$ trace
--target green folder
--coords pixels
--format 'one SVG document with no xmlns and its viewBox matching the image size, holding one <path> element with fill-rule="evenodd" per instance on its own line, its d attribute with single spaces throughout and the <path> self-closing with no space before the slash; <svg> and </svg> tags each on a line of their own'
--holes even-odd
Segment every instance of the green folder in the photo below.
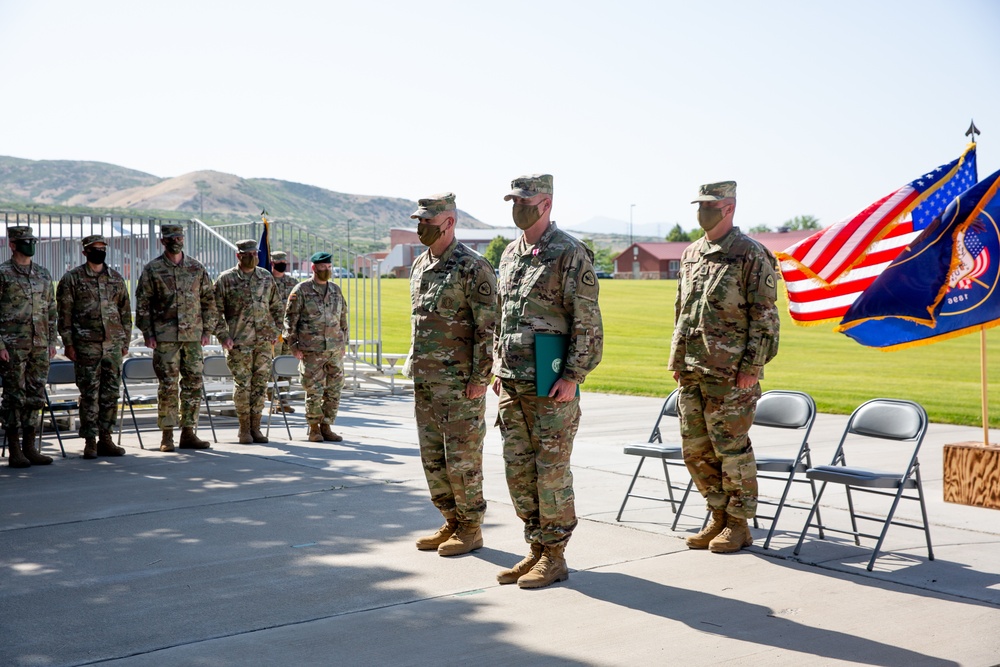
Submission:
<svg viewBox="0 0 1000 667">
<path fill-rule="evenodd" d="M 536 396 L 548 396 L 554 383 L 562 376 L 562 372 L 568 348 L 569 336 L 565 334 L 541 333 L 534 333 L 535 349 Z M 579 384 L 576 388 L 576 395 L 579 396 Z"/>
</svg>

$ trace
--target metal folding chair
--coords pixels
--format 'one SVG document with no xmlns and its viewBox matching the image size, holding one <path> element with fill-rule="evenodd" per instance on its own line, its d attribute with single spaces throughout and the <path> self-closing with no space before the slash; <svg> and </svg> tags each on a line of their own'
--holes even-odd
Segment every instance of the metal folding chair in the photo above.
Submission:
<svg viewBox="0 0 1000 667">
<path fill-rule="evenodd" d="M 135 405 L 156 405 L 158 401 L 155 387 L 153 395 L 140 395 L 132 396 L 129 387 L 130 380 L 133 384 L 144 382 L 158 382 L 153 366 L 152 357 L 137 357 L 126 359 L 123 364 L 122 371 L 122 382 L 123 396 L 118 423 L 118 443 L 120 447 L 124 418 L 124 410 L 127 404 L 129 409 L 136 434 L 141 448 L 144 449 L 138 424 L 134 410 Z"/>
<path fill-rule="evenodd" d="M 223 355 L 211 355 L 204 358 L 203 363 L 203 379 L 207 379 L 232 381 L 233 376 Z M 209 420 L 214 442 L 218 443 L 211 411 L 211 401 L 224 401 L 232 399 L 233 391 L 208 392 L 205 383 L 203 383 L 202 391 L 204 403 Z"/>
<path fill-rule="evenodd" d="M 925 409 L 915 402 L 895 399 L 873 399 L 858 407 L 850 417 L 831 464 L 813 467 L 806 470 L 806 477 L 822 483 L 793 553 L 798 554 L 809 528 L 815 526 L 821 530 L 852 535 L 856 545 L 860 546 L 860 536 L 877 540 L 866 570 L 871 571 L 881 548 L 890 524 L 921 530 L 925 533 L 929 561 L 934 559 L 919 468 L 918 453 L 927 429 L 928 419 Z M 844 484 L 852 527 L 850 531 L 834 529 L 819 520 L 818 509 L 827 484 Z M 892 503 L 885 517 L 860 514 L 855 510 L 852 491 L 892 497 Z M 908 462 L 904 469 L 889 472 L 881 469 L 881 461 L 896 448 L 889 447 L 885 440 L 914 443 L 911 453 L 907 447 Z M 921 525 L 892 520 L 901 499 L 914 500 L 919 503 L 922 520 Z M 859 532 L 857 523 L 859 519 L 883 524 L 878 535 Z M 850 447 L 852 459 L 875 460 L 880 468 L 849 466 L 845 452 Z M 875 448 L 862 446 L 869 441 L 854 436 L 878 440 L 880 445 L 877 452 L 871 452 Z M 906 495 L 906 490 L 914 490 L 916 495 Z M 813 523 L 813 515 L 817 516 L 817 523 Z"/>
<path fill-rule="evenodd" d="M 291 355 L 280 355 L 273 358 L 272 362 L 271 401 L 265 436 L 269 437 L 270 426 L 273 415 L 273 409 L 276 404 L 280 405 L 285 396 L 282 392 L 282 385 L 287 389 L 287 394 L 291 393 L 290 381 L 281 380 L 281 378 L 290 378 L 299 374 L 299 360 Z M 292 438 L 287 415 L 282 409 L 282 415 L 289 440 Z"/>
<path fill-rule="evenodd" d="M 51 361 L 49 368 L 44 394 L 47 409 L 55 431 L 62 455 L 65 459 L 66 455 L 58 423 L 55 416 L 56 410 L 71 416 L 79 411 L 79 400 L 63 397 L 59 400 L 52 402 L 48 387 L 69 384 L 75 386 L 75 364 L 71 361 Z M 42 428 L 37 428 L 36 431 L 41 445 L 42 439 Z"/>
</svg>

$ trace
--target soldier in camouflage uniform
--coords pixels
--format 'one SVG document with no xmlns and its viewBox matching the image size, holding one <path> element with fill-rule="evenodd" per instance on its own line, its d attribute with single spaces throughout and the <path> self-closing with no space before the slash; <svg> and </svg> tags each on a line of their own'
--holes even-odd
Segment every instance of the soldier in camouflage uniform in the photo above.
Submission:
<svg viewBox="0 0 1000 667">
<path fill-rule="evenodd" d="M 82 242 L 86 262 L 65 274 L 59 282 L 57 291 L 58 327 L 67 358 L 73 361 L 76 383 L 80 391 L 80 434 L 85 440 L 83 459 L 94 459 L 100 456 L 122 456 L 126 451 L 114 443 L 110 434 L 115 424 L 120 389 L 122 360 L 128 351 L 132 326 L 132 317 L 128 289 L 122 276 L 106 264 L 107 240 L 101 235 L 89 235 Z"/>
<path fill-rule="evenodd" d="M 287 303 L 288 297 L 295 286 L 299 283 L 298 279 L 286 274 L 288 268 L 287 253 L 283 251 L 273 251 L 271 255 L 272 267 L 271 273 L 277 286 L 283 311 Z M 275 356 L 292 354 L 282 335 L 275 347 Z M 275 405 L 272 412 L 283 411 L 287 413 L 294 413 L 295 409 L 290 405 L 287 399 L 282 399 L 280 405 Z"/>
<path fill-rule="evenodd" d="M 587 247 L 555 226 L 551 219 L 553 180 L 547 173 L 515 178 L 504 200 L 513 200 L 513 221 L 525 233 L 506 248 L 501 259 L 498 286 L 500 323 L 495 343 L 494 390 L 501 394 L 498 419 L 504 443 L 503 451 L 508 488 L 518 515 L 524 522 L 524 534 L 531 553 L 511 569 L 498 573 L 499 583 L 516 583 L 523 588 L 539 588 L 569 577 L 563 551 L 577 523 L 570 465 L 571 451 L 580 416 L 577 388 L 602 359 L 603 331 L 592 253 Z M 558 378 L 551 388 L 536 387 L 535 336 L 538 332 L 565 335 L 568 349 Z"/>
<path fill-rule="evenodd" d="M 255 240 L 237 241 L 237 266 L 222 273 L 215 283 L 215 299 L 218 312 L 217 336 L 225 351 L 227 364 L 234 378 L 234 401 L 239 421 L 239 444 L 268 443 L 267 439 L 259 429 L 267 385 L 270 376 L 273 346 L 278 337 L 283 321 L 284 307 L 271 274 L 258 266 L 258 248 Z"/>
<path fill-rule="evenodd" d="M 4 383 L 0 415 L 5 426 L 9 466 L 15 468 L 50 464 L 53 460 L 36 449 L 35 434 L 38 411 L 45 407 L 44 390 L 51 357 L 55 355 L 56 332 L 56 309 L 51 276 L 46 269 L 32 261 L 37 240 L 29 226 L 8 227 L 7 232 L 12 258 L 0 265 L 0 374 Z"/>
<path fill-rule="evenodd" d="M 483 257 L 455 240 L 457 214 L 454 194 L 446 193 L 420 200 L 412 218 L 418 219 L 418 237 L 429 249 L 414 260 L 410 276 L 412 341 L 409 369 L 414 381 L 415 409 L 421 457 L 433 502 L 445 517 L 445 524 L 434 534 L 417 539 L 417 549 L 436 550 L 442 557 L 467 553 L 483 546 L 481 525 L 487 504 L 483 496 L 482 450 L 485 433 L 485 394 L 490 378 L 496 314 L 496 285 L 494 269 Z"/>
<path fill-rule="evenodd" d="M 675 326 L 668 365 L 680 386 L 678 402 L 684 460 L 712 515 L 711 521 L 701 532 L 686 539 L 687 547 L 720 553 L 735 552 L 753 543 L 746 521 L 754 516 L 757 504 L 756 463 L 748 434 L 761 391 L 759 383 L 764 364 L 776 354 L 779 334 L 779 316 L 775 305 L 776 291 L 775 257 L 761 245 L 732 225 L 736 202 L 736 182 L 727 181 L 703 185 L 694 203 L 699 203 L 698 221 L 707 234 L 684 250 L 675 307 Z"/>
<path fill-rule="evenodd" d="M 331 253 L 317 252 L 311 258 L 313 278 L 294 286 L 287 302 L 284 321 L 284 336 L 294 356 L 300 360 L 301 381 L 306 393 L 306 418 L 309 425 L 308 440 L 314 442 L 338 442 L 344 439 L 330 428 L 335 422 L 344 381 L 343 361 L 348 340 L 348 323 L 347 306 L 340 288 L 330 280 L 332 276 Z"/>
<path fill-rule="evenodd" d="M 182 225 L 164 224 L 161 228 L 161 243 L 166 251 L 144 267 L 136 289 L 136 325 L 143 334 L 147 346 L 153 350 L 153 364 L 159 382 L 158 399 L 158 426 L 162 431 L 160 451 L 174 452 L 173 428 L 179 425 L 181 429 L 180 448 L 203 449 L 209 447 L 209 442 L 199 439 L 195 432 L 203 384 L 203 367 L 202 346 L 207 345 L 217 322 L 213 283 L 202 264 L 183 253 L 184 234 Z"/>
</svg>

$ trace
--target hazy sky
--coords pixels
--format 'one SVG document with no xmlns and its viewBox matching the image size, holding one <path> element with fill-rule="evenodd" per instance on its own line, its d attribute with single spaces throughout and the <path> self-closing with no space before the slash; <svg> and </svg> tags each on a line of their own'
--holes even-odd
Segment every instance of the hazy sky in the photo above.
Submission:
<svg viewBox="0 0 1000 667">
<path fill-rule="evenodd" d="M 203 169 L 304 182 L 342 192 L 416 198 L 445 190 L 457 192 L 459 206 L 487 222 L 509 226 L 509 205 L 502 200 L 513 176 L 542 170 L 555 176 L 555 218 L 567 228 L 599 215 L 627 221 L 632 203 L 635 224 L 657 222 L 694 226 L 693 194 L 702 182 L 730 179 L 739 181 L 737 223 L 745 228 L 810 213 L 829 225 L 962 152 L 970 118 L 980 127 L 980 176 L 1000 169 L 1000 3 L 994 0 L 785 2 L 523 1 L 212 2 L 0 0 L 0 154 L 25 158 L 105 161 L 167 177 Z"/>
</svg>

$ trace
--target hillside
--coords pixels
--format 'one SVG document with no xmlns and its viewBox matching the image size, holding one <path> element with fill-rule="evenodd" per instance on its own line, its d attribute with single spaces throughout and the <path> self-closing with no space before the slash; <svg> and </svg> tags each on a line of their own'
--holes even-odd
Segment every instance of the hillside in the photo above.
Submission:
<svg viewBox="0 0 1000 667">
<path fill-rule="evenodd" d="M 97 162 L 57 160 L 30 160 L 0 156 L 0 208 L 23 208 L 30 205 L 95 209 L 103 212 L 114 211 L 161 216 L 175 212 L 180 217 L 198 217 L 211 224 L 257 219 L 262 209 L 266 209 L 271 219 L 293 222 L 337 238 L 346 237 L 349 222 L 353 228 L 372 230 L 375 238 L 387 241 L 389 228 L 395 226 L 416 226 L 409 216 L 416 207 L 415 201 L 399 198 L 339 193 L 314 186 L 275 179 L 249 179 L 214 171 L 201 171 L 165 178 L 109 164 Z M 461 225 L 466 227 L 485 228 L 490 226 L 461 210 Z"/>
</svg>

